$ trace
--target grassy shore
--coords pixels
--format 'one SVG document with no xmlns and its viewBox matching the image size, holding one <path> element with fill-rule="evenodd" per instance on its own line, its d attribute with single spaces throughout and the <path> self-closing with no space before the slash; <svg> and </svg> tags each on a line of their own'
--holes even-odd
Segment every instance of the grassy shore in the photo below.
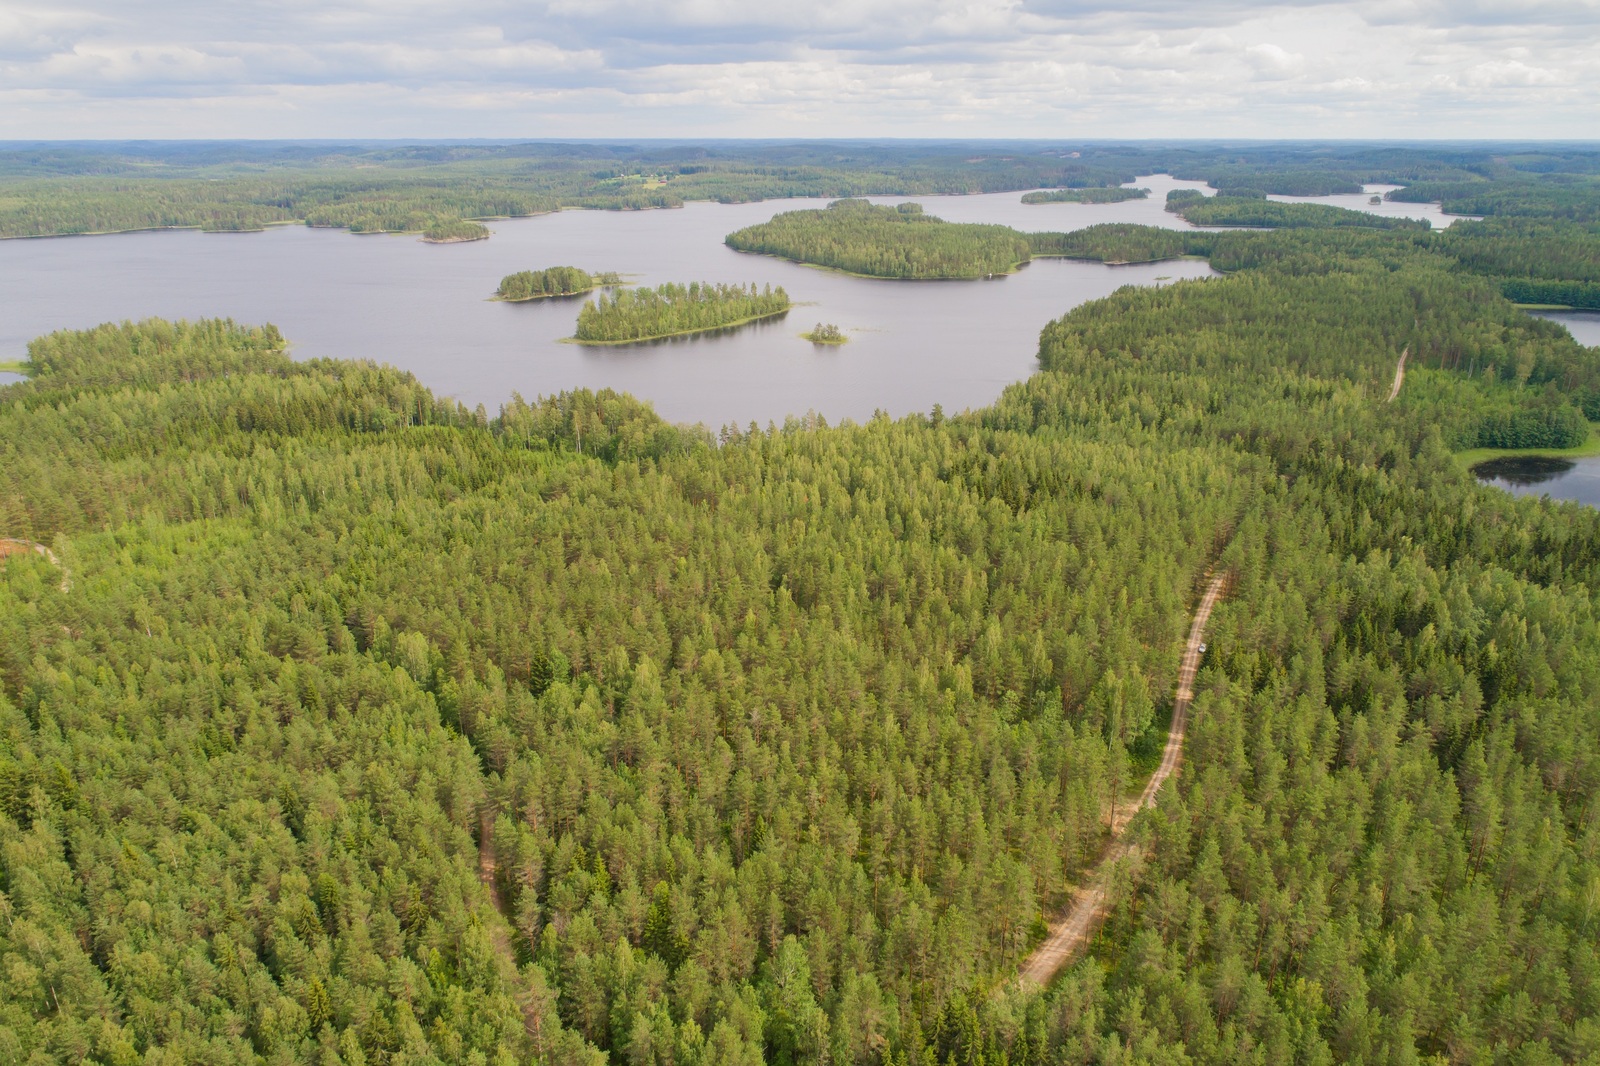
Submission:
<svg viewBox="0 0 1600 1066">
<path fill-rule="evenodd" d="M 0 372 L 14 373 L 19 374 L 29 374 L 32 365 L 27 360 L 0 360 Z"/>
<path fill-rule="evenodd" d="M 1456 453 L 1456 457 L 1463 467 L 1468 469 L 1486 461 L 1499 458 L 1528 457 L 1575 459 L 1600 455 L 1600 424 L 1591 424 L 1589 437 L 1584 443 L 1569 449 L 1556 449 L 1538 448 L 1516 449 L 1477 448 Z"/>
</svg>

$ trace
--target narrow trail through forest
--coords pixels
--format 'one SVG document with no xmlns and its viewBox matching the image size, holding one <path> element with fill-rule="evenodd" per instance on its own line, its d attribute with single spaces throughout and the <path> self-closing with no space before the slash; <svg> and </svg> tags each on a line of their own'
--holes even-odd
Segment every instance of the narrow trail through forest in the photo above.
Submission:
<svg viewBox="0 0 1600 1066">
<path fill-rule="evenodd" d="M 486 803 L 479 812 L 480 831 L 479 852 L 479 876 L 496 910 L 505 921 L 493 923 L 490 932 L 497 951 L 515 965 L 515 958 L 507 925 L 510 917 L 506 912 L 506 907 L 497 882 L 497 862 L 492 843 L 494 822 L 498 812 L 494 806 Z"/>
<path fill-rule="evenodd" d="M 489 924 L 488 930 L 494 949 L 509 965 L 514 973 L 520 970 L 512 940 L 512 917 L 509 913 L 497 881 L 498 865 L 493 846 L 493 829 L 499 808 L 486 801 L 479 811 L 479 848 L 478 865 L 479 877 L 500 919 Z M 538 1007 L 528 995 L 526 989 L 513 989 L 523 1015 L 525 1031 L 538 1045 L 542 1024 Z"/>
<path fill-rule="evenodd" d="M 1406 363 L 1409 352 L 1409 345 L 1402 351 L 1397 364 L 1393 384 L 1386 402 L 1393 402 L 1398 396 L 1403 383 Z"/>
<path fill-rule="evenodd" d="M 1109 909 L 1111 877 L 1119 863 L 1140 851 L 1137 845 L 1120 840 L 1136 813 L 1152 805 L 1163 783 L 1176 771 L 1180 763 L 1194 681 L 1202 655 L 1204 631 L 1211 612 L 1224 591 L 1225 577 L 1213 577 L 1195 612 L 1179 672 L 1172 720 L 1161 762 L 1150 777 L 1137 802 L 1116 814 L 1112 820 L 1110 840 L 1100 859 L 1076 891 L 1064 919 L 1052 925 L 1049 937 L 1023 964 L 1018 981 L 1024 986 L 1043 987 L 1086 946 L 1105 918 Z"/>
</svg>

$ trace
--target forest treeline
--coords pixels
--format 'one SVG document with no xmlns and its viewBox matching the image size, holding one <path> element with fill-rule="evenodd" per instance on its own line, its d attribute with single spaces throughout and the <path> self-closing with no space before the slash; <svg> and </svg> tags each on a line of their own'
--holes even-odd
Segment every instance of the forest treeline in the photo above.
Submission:
<svg viewBox="0 0 1600 1066">
<path fill-rule="evenodd" d="M 536 270 L 520 271 L 503 277 L 496 290 L 497 298 L 509 301 L 522 301 L 550 297 L 569 296 L 587 293 L 598 287 L 621 284 L 621 276 L 614 272 L 591 273 L 576 267 L 560 266 Z"/>
<path fill-rule="evenodd" d="M 330 145 L 287 142 L 132 143 L 93 145 L 0 145 L 0 237 L 88 233 L 185 226 L 237 232 L 290 221 L 369 232 L 421 232 L 440 222 L 538 214 L 564 207 L 627 210 L 677 207 L 696 199 L 733 203 L 776 198 L 956 194 L 1051 189 L 1081 190 L 1083 196 L 1102 196 L 1142 174 L 1167 173 L 1213 186 L 1229 196 L 1306 195 L 1358 192 L 1366 182 L 1405 186 L 1390 197 L 1421 202 L 1441 200 L 1452 213 L 1600 219 L 1600 151 L 1521 144 L 1417 147 L 1386 145 L 1142 145 L 986 141 L 905 144 L 724 142 L 715 145 L 573 144 Z"/>
<path fill-rule="evenodd" d="M 589 343 L 623 343 L 724 328 L 787 313 L 792 302 L 783 288 L 693 282 L 687 285 L 667 283 L 655 287 L 619 288 L 603 294 L 579 310 L 575 340 Z"/>
</svg>

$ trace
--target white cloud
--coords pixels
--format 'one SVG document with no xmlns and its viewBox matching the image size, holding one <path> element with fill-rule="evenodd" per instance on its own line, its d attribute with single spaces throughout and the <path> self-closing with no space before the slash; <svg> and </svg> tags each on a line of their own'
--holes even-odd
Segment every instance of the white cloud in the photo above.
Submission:
<svg viewBox="0 0 1600 1066">
<path fill-rule="evenodd" d="M 1363 0 L 1353 3 L 1166 0 L 822 0 L 809 4 L 762 5 L 742 0 L 540 0 L 464 0 L 446 9 L 432 0 L 259 0 L 246 6 L 204 0 L 70 0 L 55 9 L 0 1 L 0 138 L 55 136 L 1108 136 L 1262 136 L 1595 137 L 1600 104 L 1600 0 Z"/>
</svg>

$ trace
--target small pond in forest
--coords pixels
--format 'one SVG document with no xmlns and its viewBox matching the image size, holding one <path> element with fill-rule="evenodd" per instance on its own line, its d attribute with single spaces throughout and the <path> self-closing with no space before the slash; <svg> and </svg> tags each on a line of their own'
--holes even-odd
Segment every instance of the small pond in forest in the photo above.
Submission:
<svg viewBox="0 0 1600 1066">
<path fill-rule="evenodd" d="M 1559 500 L 1572 500 L 1591 506 L 1600 506 L 1600 456 L 1571 459 L 1529 456 L 1510 456 L 1493 459 L 1476 465 L 1471 470 L 1481 482 L 1498 487 L 1519 496 L 1547 496 Z"/>
</svg>

